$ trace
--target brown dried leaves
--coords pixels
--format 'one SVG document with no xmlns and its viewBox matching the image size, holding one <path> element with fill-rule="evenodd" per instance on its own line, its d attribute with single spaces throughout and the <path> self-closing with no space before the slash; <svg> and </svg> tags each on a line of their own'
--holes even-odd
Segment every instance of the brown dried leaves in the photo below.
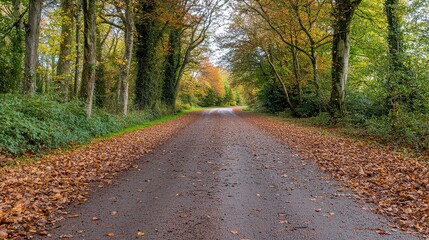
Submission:
<svg viewBox="0 0 429 240">
<path fill-rule="evenodd" d="M 353 191 L 357 193 L 359 197 L 378 206 L 377 211 L 393 218 L 397 227 L 410 232 L 418 232 L 424 234 L 429 234 L 429 165 L 388 150 L 370 147 L 359 141 L 323 134 L 319 128 L 306 127 L 291 123 L 282 122 L 265 117 L 246 114 L 245 119 L 258 126 L 263 130 L 284 142 L 296 151 L 300 152 L 303 157 L 316 161 L 321 169 L 329 172 L 337 179 L 346 182 Z"/>
<path fill-rule="evenodd" d="M 94 181 L 100 181 L 111 182 L 111 178 L 116 173 L 130 168 L 135 160 L 174 135 L 181 129 L 195 119 L 195 114 L 189 114 L 180 118 L 148 128 L 111 139 L 95 143 L 88 146 L 60 154 L 46 156 L 40 161 L 34 163 L 24 164 L 14 167 L 0 169 L 0 238 L 24 238 L 32 234 L 46 234 L 46 224 L 54 223 L 62 218 L 58 213 L 66 203 L 75 202 L 82 202 L 86 200 L 88 184 Z"/>
</svg>

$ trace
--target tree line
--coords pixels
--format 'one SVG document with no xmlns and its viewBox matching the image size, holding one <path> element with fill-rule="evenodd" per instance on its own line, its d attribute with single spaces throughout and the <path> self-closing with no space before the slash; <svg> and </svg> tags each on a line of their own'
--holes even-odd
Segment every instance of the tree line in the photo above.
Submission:
<svg viewBox="0 0 429 240">
<path fill-rule="evenodd" d="M 354 0 L 245 0 L 233 2 L 232 7 L 238 14 L 232 18 L 228 31 L 223 37 L 223 47 L 230 49 L 224 59 L 230 64 L 234 77 L 250 89 L 260 89 L 261 100 L 272 107 L 276 101 L 276 88 L 284 106 L 278 109 L 289 108 L 295 116 L 313 116 L 327 111 L 333 120 L 350 115 L 359 115 L 363 118 L 379 117 L 388 115 L 394 119 L 399 112 L 424 114 L 428 112 L 427 80 L 429 76 L 427 69 L 428 45 L 427 28 L 429 24 L 426 12 L 429 8 L 427 1 L 417 0 L 410 1 L 392 0 L 380 0 L 374 1 Z"/>
<path fill-rule="evenodd" d="M 88 0 L 7 0 L 0 3 L 1 16 L 0 23 L 0 48 L 3 54 L 0 58 L 0 93 L 23 94 L 29 95 L 42 94 L 55 95 L 61 101 L 66 102 L 77 98 L 86 103 L 87 116 L 91 118 L 93 106 L 105 107 L 107 105 L 126 116 L 130 108 L 138 110 L 150 109 L 159 103 L 174 110 L 181 81 L 195 62 L 204 55 L 204 43 L 208 36 L 210 27 L 224 2 L 220 0 L 169 0 L 165 1 L 149 0 L 110 0 L 106 1 Z"/>
</svg>

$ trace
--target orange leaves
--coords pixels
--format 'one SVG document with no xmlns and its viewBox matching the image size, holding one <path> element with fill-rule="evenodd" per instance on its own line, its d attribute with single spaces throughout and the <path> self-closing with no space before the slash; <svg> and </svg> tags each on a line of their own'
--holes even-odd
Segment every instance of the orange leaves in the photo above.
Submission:
<svg viewBox="0 0 429 240">
<path fill-rule="evenodd" d="M 201 74 L 200 81 L 208 85 L 208 87 L 213 87 L 216 91 L 216 92 L 219 97 L 223 97 L 225 91 L 224 86 L 219 68 L 213 65 L 208 61 L 204 63 L 203 64 Z"/>
<path fill-rule="evenodd" d="M 388 150 L 374 147 L 369 147 L 364 143 L 353 140 L 325 134 L 326 129 L 314 127 L 306 127 L 291 123 L 277 121 L 269 118 L 252 115 L 244 115 L 245 119 L 258 126 L 264 131 L 272 135 L 289 146 L 294 150 L 300 153 L 302 157 L 313 160 L 318 164 L 320 169 L 331 173 L 336 179 L 346 182 L 351 189 L 361 198 L 378 205 L 378 212 L 392 217 L 399 228 L 408 231 L 429 234 L 429 169 L 427 164 Z"/>
<path fill-rule="evenodd" d="M 81 217 L 76 214 L 63 212 L 64 216 L 60 216 L 58 210 L 62 209 L 66 203 L 85 202 L 87 193 L 88 184 L 95 181 L 102 181 L 107 184 L 111 183 L 113 174 L 131 168 L 135 160 L 175 134 L 194 119 L 194 115 L 189 114 L 180 118 L 142 130 L 111 139 L 102 141 L 88 146 L 70 151 L 44 157 L 38 162 L 21 164 L 15 167 L 0 168 L 0 239 L 7 238 L 25 239 L 34 234 L 46 235 L 46 225 L 55 223 L 63 217 L 73 218 Z M 70 238 L 72 235 L 63 235 L 62 238 Z M 94 222 L 99 217 L 93 217 Z M 114 211 L 110 215 L 118 214 Z"/>
</svg>

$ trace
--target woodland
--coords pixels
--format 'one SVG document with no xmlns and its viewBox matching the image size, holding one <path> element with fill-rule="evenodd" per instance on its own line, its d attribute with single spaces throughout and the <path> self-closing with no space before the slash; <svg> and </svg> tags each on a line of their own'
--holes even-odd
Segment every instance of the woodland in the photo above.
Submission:
<svg viewBox="0 0 429 240">
<path fill-rule="evenodd" d="M 2 0 L 1 4 L 0 35 L 0 86 L 1 100 L 0 151 L 9 155 L 17 155 L 86 142 L 92 138 L 171 113 L 198 106 L 222 106 L 247 105 L 254 111 L 277 113 L 296 118 L 310 118 L 325 124 L 343 124 L 356 127 L 366 134 L 421 150 L 427 150 L 429 129 L 428 116 L 428 54 L 429 4 L 425 1 L 380 0 L 374 1 L 352 0 L 250 0 L 236 1 L 214 0 L 141 1 L 13 0 Z M 216 50 L 221 51 L 222 57 L 212 58 Z"/>
<path fill-rule="evenodd" d="M 10 155 L 19 155 L 86 142 L 97 136 L 116 131 L 170 114 L 198 106 L 204 107 L 218 105 L 229 106 L 239 104 L 241 100 L 239 90 L 232 89 L 228 71 L 210 62 L 207 40 L 210 30 L 225 3 L 219 0 L 149 1 L 77 1 L 73 0 L 55 1 L 14 1 L 5 0 L 0 2 L 0 47 L 2 54 L 0 58 L 0 152 Z"/>
<path fill-rule="evenodd" d="M 427 166 L 429 145 L 429 0 L 125 0 L 0 0 L 0 238 L 25 239 L 35 234 L 48 235 L 47 227 L 65 218 L 79 218 L 74 213 L 63 211 L 67 204 L 87 201 L 90 186 L 99 182 L 98 188 L 111 184 L 115 175 L 126 170 L 141 170 L 135 162 L 200 118 L 201 114 L 173 115 L 193 110 L 198 107 L 225 106 L 248 106 L 243 110 L 268 113 L 268 117 L 258 113 L 240 113 L 235 116 L 288 146 L 305 161 L 315 162 L 321 171 L 328 173 L 351 189 L 356 197 L 374 205 L 375 211 L 393 219 L 393 227 L 413 233 L 429 234 L 429 170 Z M 390 230 L 370 228 L 381 235 L 388 235 Z M 172 120 L 145 129 L 154 121 Z M 202 155 L 199 160 L 211 165 Z M 244 136 L 239 142 L 247 144 Z M 106 233 L 110 238 L 115 233 Z M 137 237 L 145 234 L 139 231 Z"/>
<path fill-rule="evenodd" d="M 283 112 L 282 116 L 311 119 L 310 124 L 338 126 L 347 128 L 351 126 L 358 135 L 398 144 L 412 149 L 427 150 L 429 129 L 428 114 L 428 86 L 429 17 L 429 2 L 424 0 L 403 1 L 399 0 L 334 0 L 245 0 L 236 2 L 233 7 L 235 11 L 221 45 L 230 51 L 224 56 L 229 65 L 234 81 L 243 85 L 248 103 L 253 109 L 274 113 Z"/>
</svg>

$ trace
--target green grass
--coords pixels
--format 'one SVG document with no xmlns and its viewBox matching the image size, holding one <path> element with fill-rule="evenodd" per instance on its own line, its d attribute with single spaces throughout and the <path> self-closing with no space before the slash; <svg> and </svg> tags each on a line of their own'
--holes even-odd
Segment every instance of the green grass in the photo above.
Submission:
<svg viewBox="0 0 429 240">
<path fill-rule="evenodd" d="M 173 115 L 164 116 L 164 117 L 144 123 L 143 124 L 135 125 L 128 127 L 125 128 L 119 131 L 108 134 L 96 139 L 105 140 L 103 139 L 108 139 L 126 134 L 132 132 L 144 129 L 145 128 L 150 127 L 157 124 L 176 119 L 187 113 L 200 110 L 206 109 L 208 108 L 204 108 L 201 107 L 197 108 L 193 108 L 189 110 L 184 110 L 180 112 Z"/>
</svg>

